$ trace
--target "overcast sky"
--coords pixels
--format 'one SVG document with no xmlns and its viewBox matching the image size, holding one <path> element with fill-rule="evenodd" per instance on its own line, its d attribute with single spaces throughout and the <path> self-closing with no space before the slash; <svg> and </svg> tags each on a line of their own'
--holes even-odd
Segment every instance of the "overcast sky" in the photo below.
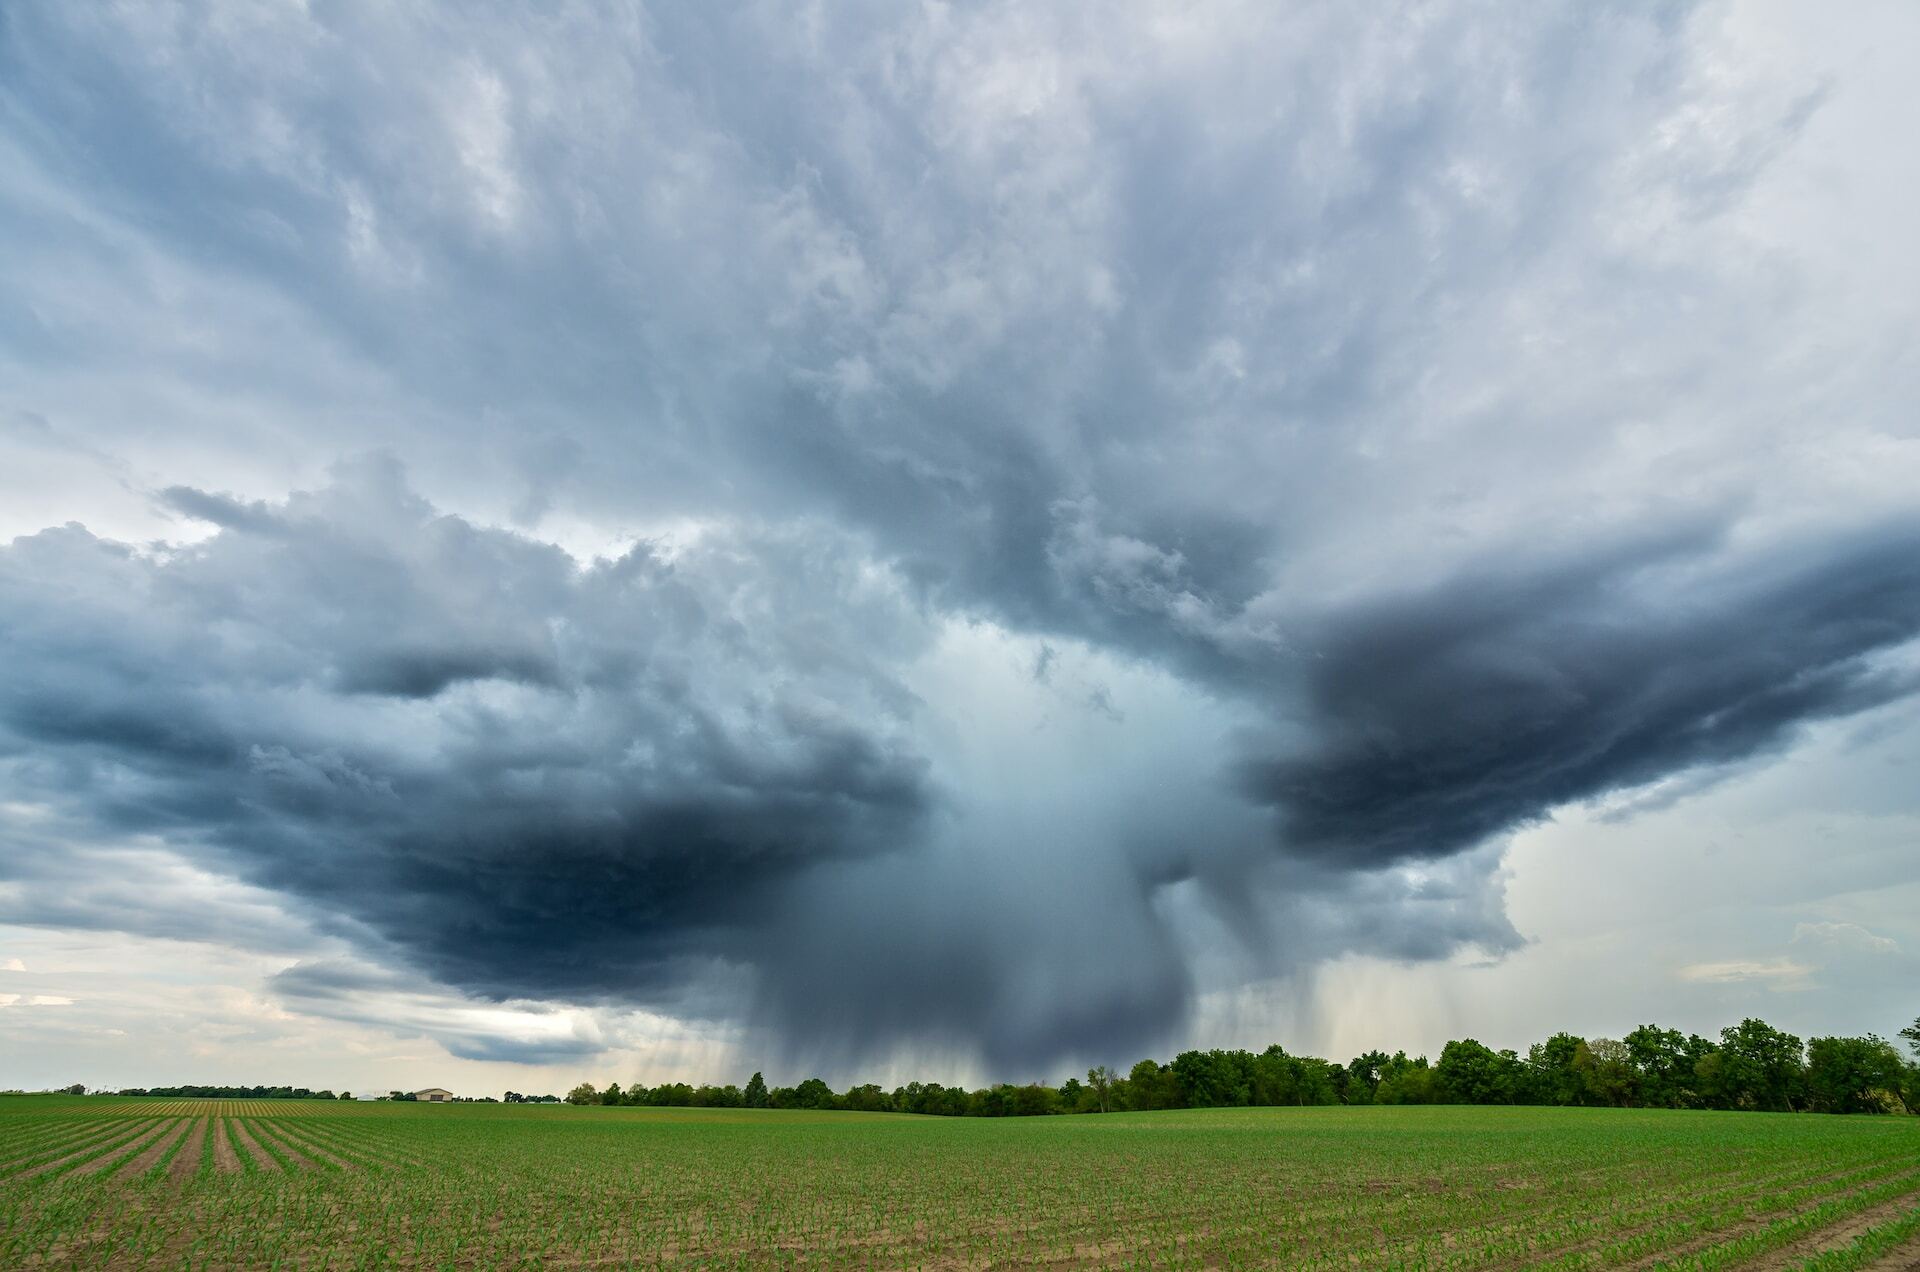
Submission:
<svg viewBox="0 0 1920 1272">
<path fill-rule="evenodd" d="M 1613 1036 L 1647 1021 L 1707 1032 L 1752 1013 L 1802 1034 L 1897 1030 L 1920 1002 L 1920 147 L 1920 7 L 1784 5 L 616 5 L 395 7 L 347 3 L 7 5 L 0 32 L 0 1085 L 242 1082 L 562 1091 L 576 1080 L 1041 1079 L 1199 1045 L 1433 1051 L 1450 1036 L 1520 1047 L 1557 1029 Z"/>
</svg>

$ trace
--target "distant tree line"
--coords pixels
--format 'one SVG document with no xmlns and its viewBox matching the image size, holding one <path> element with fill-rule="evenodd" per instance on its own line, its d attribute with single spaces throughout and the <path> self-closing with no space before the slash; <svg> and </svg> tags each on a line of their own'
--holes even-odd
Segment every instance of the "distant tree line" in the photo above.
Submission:
<svg viewBox="0 0 1920 1272">
<path fill-rule="evenodd" d="M 183 1086 L 144 1088 L 123 1088 L 116 1093 L 122 1096 L 142 1096 L 213 1099 L 218 1098 L 244 1099 L 353 1100 L 353 1094 L 344 1091 L 337 1095 L 331 1090 L 314 1091 L 304 1087 L 270 1086 L 226 1086 L 187 1085 Z"/>
<path fill-rule="evenodd" d="M 227 1086 L 186 1085 L 167 1087 L 119 1089 L 117 1095 L 183 1098 L 280 1099 L 355 1100 L 354 1094 L 344 1090 L 337 1095 L 330 1090 L 314 1091 L 304 1087 Z M 560 1097 L 553 1095 L 529 1095 L 508 1091 L 504 1096 L 504 1103 L 562 1103 Z M 417 1102 L 416 1093 L 396 1090 L 373 1099 L 396 1102 Z M 449 1102 L 498 1103 L 503 1101 L 490 1096 L 456 1097 Z M 83 1084 L 61 1088 L 62 1093 L 75 1094 L 87 1093 Z"/>
<path fill-rule="evenodd" d="M 596 1087 L 582 1082 L 565 1099 L 575 1105 L 728 1107 L 895 1112 L 948 1116 L 1018 1116 L 1240 1106 L 1416 1104 L 1532 1105 L 1896 1114 L 1920 1111 L 1920 1067 L 1876 1035 L 1801 1039 L 1752 1018 L 1722 1030 L 1717 1040 L 1647 1024 L 1616 1040 L 1558 1033 L 1520 1054 L 1467 1039 L 1447 1042 L 1437 1060 L 1371 1051 L 1342 1064 L 1313 1057 L 1292 1055 L 1276 1044 L 1257 1054 L 1242 1050 L 1186 1051 L 1167 1064 L 1142 1059 L 1123 1076 L 1103 1065 L 1057 1086 L 1002 1084 L 976 1090 L 915 1081 L 888 1091 L 872 1083 L 835 1093 L 821 1078 L 770 1089 L 757 1071 L 744 1087 L 677 1084 Z M 1920 1019 L 1900 1033 L 1920 1056 Z"/>
<path fill-rule="evenodd" d="M 505 1096 L 504 1103 L 560 1103 L 559 1098 L 554 1096 L 524 1096 L 509 1090 Z M 395 1090 L 386 1095 L 372 1097 L 378 1101 L 403 1102 L 420 1102 L 418 1093 Z M 503 1100 L 490 1096 L 450 1096 L 443 1102 L 452 1103 L 502 1103 Z"/>
</svg>

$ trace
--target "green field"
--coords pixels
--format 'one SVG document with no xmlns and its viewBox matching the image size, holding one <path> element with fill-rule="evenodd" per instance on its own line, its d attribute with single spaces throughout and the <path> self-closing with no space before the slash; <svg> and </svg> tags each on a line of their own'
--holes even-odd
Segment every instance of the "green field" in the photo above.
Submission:
<svg viewBox="0 0 1920 1272">
<path fill-rule="evenodd" d="M 1920 1119 L 1599 1110 L 1467 1108 L 1244 1109 L 1000 1120 L 798 1112 L 43 1097 L 0 1097 L 0 1267 L 754 1267 L 774 1265 L 955 1268 L 1027 1266 L 1445 1268 L 1887 1268 L 1920 1266 Z"/>
</svg>

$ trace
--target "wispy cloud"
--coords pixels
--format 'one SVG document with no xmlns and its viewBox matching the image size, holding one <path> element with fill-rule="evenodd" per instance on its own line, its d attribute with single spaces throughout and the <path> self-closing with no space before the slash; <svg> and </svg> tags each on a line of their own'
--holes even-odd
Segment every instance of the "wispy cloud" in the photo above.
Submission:
<svg viewBox="0 0 1920 1272">
<path fill-rule="evenodd" d="M 1795 925 L 1792 939 L 1795 944 L 1823 945 L 1875 954 L 1897 954 L 1900 948 L 1896 940 L 1876 934 L 1856 923 L 1835 921 L 1801 922 Z"/>
<path fill-rule="evenodd" d="M 1734 960 L 1697 963 L 1680 968 L 1677 974 L 1684 981 L 1705 984 L 1720 984 L 1757 983 L 1776 991 L 1796 991 L 1814 988 L 1815 966 L 1782 957 L 1769 960 Z"/>
</svg>

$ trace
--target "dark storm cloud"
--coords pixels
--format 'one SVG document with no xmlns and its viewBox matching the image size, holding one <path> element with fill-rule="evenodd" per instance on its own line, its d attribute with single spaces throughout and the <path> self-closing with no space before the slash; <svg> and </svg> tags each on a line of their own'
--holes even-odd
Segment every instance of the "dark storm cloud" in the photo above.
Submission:
<svg viewBox="0 0 1920 1272">
<path fill-rule="evenodd" d="M 1500 904 L 1498 836 L 1563 804 L 1766 753 L 1816 721 L 1907 692 L 1874 658 L 1918 630 L 1910 484 L 1898 483 L 1903 341 L 1855 339 L 1772 226 L 1730 221 L 1826 106 L 1828 84 L 1729 47 L 1698 6 L 1279 7 L 1210 14 L 1020 6 L 568 7 L 541 15 L 345 3 L 247 12 L 16 6 L 0 26 L 0 292 L 0 461 L 147 490 L 203 542 L 129 545 L 64 503 L 0 556 L 0 789 L 116 841 L 150 835 L 194 863 L 265 887 L 381 967 L 288 972 L 277 992 L 326 1015 L 367 994 L 414 1002 L 422 977 L 482 997 L 634 1001 L 718 1014 L 743 969 L 756 1019 L 793 1051 L 847 1064 L 897 1044 L 982 1054 L 1010 1071 L 1088 1050 L 1107 1060 L 1169 1040 L 1201 991 L 1355 952 L 1417 960 L 1520 943 Z M 128 889 L 57 891 L 24 868 L 6 914 L 141 929 Z M 980 624 L 1002 642 L 936 705 L 919 700 L 931 650 Z M 605 542 L 666 525 L 679 539 L 583 567 L 542 540 Z M 309 494 L 289 475 L 379 445 L 405 462 L 360 463 Z M 1008 698 L 1052 693 L 1045 720 L 995 716 Z M 448 1046 L 485 1054 L 485 1033 L 447 1024 Z M 1060 716 L 1094 728 L 1035 745 Z"/>
<path fill-rule="evenodd" d="M 1284 851 L 1352 869 L 1449 856 L 1566 803 L 1753 756 L 1781 746 L 1800 723 L 1864 710 L 1914 692 L 1914 675 L 1877 664 L 1871 657 L 1920 634 L 1920 529 L 1903 522 L 1867 536 L 1705 567 L 1667 551 L 1476 574 L 1330 616 L 1301 637 L 1303 745 L 1295 753 L 1245 764 L 1243 789 L 1282 813 Z"/>
<path fill-rule="evenodd" d="M 192 545 L 139 551 L 67 526 L 0 549 L 0 633 L 12 672 L 0 688 L 0 755 L 8 785 L 57 809 L 63 838 L 162 836 L 188 886 L 161 891 L 113 858 L 47 857 L 48 835 L 9 838 L 22 863 L 71 860 L 61 880 L 26 874 L 0 917 L 190 939 L 248 930 L 217 916 L 277 896 L 313 940 L 344 941 L 372 963 L 306 963 L 273 981 L 275 996 L 305 1013 L 397 1027 L 412 1017 L 458 1056 L 551 1060 L 605 1049 L 606 1037 L 524 1038 L 460 1017 L 430 985 L 481 998 L 643 1004 L 697 1018 L 752 1007 L 774 1054 L 842 1067 L 900 1039 L 979 1055 L 999 1069 L 1023 1070 L 1087 1048 L 1155 1047 L 1189 1010 L 1195 975 L 1161 893 L 1192 881 L 1204 908 L 1270 903 L 1235 939 L 1279 961 L 1347 949 L 1429 958 L 1471 941 L 1502 949 L 1514 939 L 1488 889 L 1463 876 L 1449 893 L 1302 869 L 1276 879 L 1271 826 L 1221 784 L 1209 743 L 1129 790 L 1115 789 L 1095 759 L 1042 753 L 1059 775 L 1019 789 L 964 812 L 911 740 L 923 707 L 889 669 L 912 662 L 932 641 L 909 590 L 830 532 L 702 536 L 673 551 L 642 548 L 582 567 L 554 548 L 434 512 L 387 460 L 345 466 L 328 487 L 233 516 L 231 499 L 167 493 L 169 506 L 219 517 L 214 535 Z M 1056 650 L 1043 678 L 1021 661 L 1008 674 L 1035 693 L 1058 693 L 1107 729 L 1124 723 L 1084 703 L 1081 679 Z M 200 895 L 218 874 L 267 890 L 235 900 Z"/>
<path fill-rule="evenodd" d="M 698 548 L 672 563 L 643 547 L 581 568 L 557 549 L 432 513 L 385 462 L 367 463 L 282 508 L 233 519 L 205 543 L 149 557 L 69 527 L 20 540 L 0 554 L 0 629 L 10 670 L 0 691 L 0 742 L 17 784 L 82 809 L 111 832 L 166 832 L 246 879 L 351 917 L 443 980 L 483 994 L 666 997 L 699 961 L 733 953 L 737 935 L 800 869 L 910 847 L 933 803 L 924 763 L 901 735 L 908 700 L 837 625 L 859 620 L 868 651 L 890 643 L 853 577 L 803 541 L 729 542 L 705 562 Z M 227 501 L 183 499 L 173 504 L 223 512 Z"/>
</svg>

